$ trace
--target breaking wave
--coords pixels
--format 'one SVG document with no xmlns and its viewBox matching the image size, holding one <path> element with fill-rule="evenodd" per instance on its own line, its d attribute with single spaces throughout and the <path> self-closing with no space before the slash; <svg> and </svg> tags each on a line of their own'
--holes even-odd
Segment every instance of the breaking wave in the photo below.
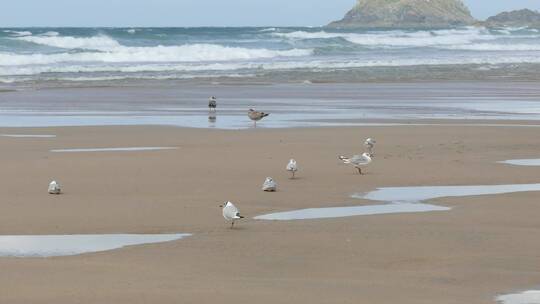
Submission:
<svg viewBox="0 0 540 304">
<path fill-rule="evenodd" d="M 230 47 L 208 44 L 197 44 L 178 46 L 132 47 L 128 47 L 122 46 L 116 43 L 110 43 L 105 40 L 96 39 L 91 41 L 80 41 L 74 42 L 70 45 L 77 45 L 81 48 L 85 47 L 94 49 L 101 48 L 100 52 L 71 52 L 51 54 L 26 54 L 0 53 L 0 66 L 26 65 L 49 64 L 68 62 L 103 62 L 116 63 L 139 62 L 197 62 L 241 60 L 273 58 L 278 57 L 287 57 L 308 56 L 312 54 L 313 50 L 307 49 L 276 50 L 264 49 L 254 49 L 235 47 Z M 45 37 L 31 37 L 40 39 Z M 54 39 L 47 39 L 48 43 Z M 67 40 L 62 40 L 62 45 Z"/>
<path fill-rule="evenodd" d="M 125 74 L 128 79 L 130 74 L 143 73 L 154 73 L 165 72 L 169 73 L 182 72 L 191 72 L 195 73 L 233 71 L 264 71 L 308 69 L 314 71 L 358 68 L 369 67 L 388 67 L 462 65 L 487 65 L 527 63 L 540 63 L 540 57 L 536 56 L 522 57 L 496 57 L 487 55 L 465 58 L 418 58 L 388 59 L 328 60 L 279 61 L 260 63 L 246 62 L 224 63 L 212 63 L 176 64 L 172 63 L 166 64 L 155 64 L 95 65 L 83 65 L 53 66 L 49 65 L 8 67 L 0 66 L 0 76 L 27 76 L 57 73 L 69 73 L 73 74 L 88 73 L 102 73 Z M 117 79 L 121 79 L 121 76 L 113 76 Z"/>
<path fill-rule="evenodd" d="M 121 45 L 115 40 L 109 37 L 105 36 L 85 37 L 85 38 L 65 36 L 63 37 L 56 35 L 42 35 L 38 36 L 27 36 L 19 37 L 16 39 L 37 44 L 66 49 L 77 49 L 100 50 L 109 50 L 113 48 L 121 47 Z"/>
<path fill-rule="evenodd" d="M 28 31 L 22 31 L 6 30 L 2 31 L 6 33 L 7 33 L 13 36 L 27 36 L 32 35 L 32 32 Z"/>
<path fill-rule="evenodd" d="M 477 41 L 494 40 L 498 38 L 494 35 L 491 35 L 488 30 L 480 28 L 469 28 L 465 29 L 440 30 L 428 31 L 418 31 L 414 32 L 396 31 L 358 33 L 343 33 L 327 32 L 323 31 L 315 32 L 298 31 L 287 33 L 274 33 L 274 35 L 291 39 L 324 39 L 341 38 L 351 43 L 366 46 L 385 46 L 408 47 L 424 47 L 446 45 L 467 44 Z"/>
<path fill-rule="evenodd" d="M 222 77 L 226 75 L 260 75 L 261 70 L 285 72 L 298 69 L 303 73 L 315 73 L 332 70 L 346 70 L 365 67 L 384 67 L 446 65 L 485 65 L 479 69 L 499 64 L 517 64 L 540 63 L 540 33 L 535 29 L 510 27 L 493 29 L 478 27 L 467 27 L 442 30 L 334 31 L 318 28 L 289 28 L 268 27 L 264 28 L 160 28 L 145 29 L 129 28 L 93 28 L 80 29 L 56 28 L 0 29 L 0 82 L 11 82 L 49 79 L 87 81 L 97 80 L 144 79 L 172 79 L 196 77 Z"/>
</svg>

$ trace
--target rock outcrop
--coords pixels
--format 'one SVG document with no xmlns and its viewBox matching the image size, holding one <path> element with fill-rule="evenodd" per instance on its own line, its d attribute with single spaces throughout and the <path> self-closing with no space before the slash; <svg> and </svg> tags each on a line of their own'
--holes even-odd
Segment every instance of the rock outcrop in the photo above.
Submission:
<svg viewBox="0 0 540 304">
<path fill-rule="evenodd" d="M 329 24 L 328 27 L 335 28 L 429 28 L 461 26 L 474 24 L 475 20 L 468 9 L 461 0 L 358 0 L 356 6 L 349 11 L 342 20 L 336 21 Z"/>
<path fill-rule="evenodd" d="M 534 27 L 540 27 L 540 12 L 527 9 L 522 9 L 508 12 L 504 12 L 492 17 L 488 18 L 484 23 L 484 25 L 492 27 L 497 27 L 510 26 L 521 27 L 525 26 Z"/>
</svg>

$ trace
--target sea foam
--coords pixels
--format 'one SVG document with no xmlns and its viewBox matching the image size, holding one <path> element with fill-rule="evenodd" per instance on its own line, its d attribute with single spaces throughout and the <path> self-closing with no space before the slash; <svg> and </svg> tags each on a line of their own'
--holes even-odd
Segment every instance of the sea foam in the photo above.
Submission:
<svg viewBox="0 0 540 304">
<path fill-rule="evenodd" d="M 275 36 L 293 39 L 326 39 L 341 38 L 351 43 L 367 46 L 382 46 L 413 47 L 420 47 L 444 45 L 467 44 L 477 41 L 494 40 L 498 38 L 491 34 L 485 29 L 466 28 L 468 29 L 435 30 L 433 31 L 422 31 L 410 32 L 401 30 L 380 32 L 352 33 L 330 32 L 322 31 L 316 32 L 296 31 L 288 33 L 274 33 Z"/>
<path fill-rule="evenodd" d="M 69 36 L 47 35 L 41 36 L 29 36 L 19 37 L 16 39 L 38 44 L 45 45 L 59 48 L 70 49 L 78 49 L 101 50 L 109 50 L 113 48 L 116 48 L 121 46 L 117 41 L 109 37 L 103 35 L 91 37 L 73 37 Z"/>
<path fill-rule="evenodd" d="M 87 38 L 31 36 L 27 37 L 19 37 L 18 39 L 44 45 L 62 48 L 94 50 L 82 52 L 69 52 L 49 54 L 38 53 L 28 54 L 0 53 L 0 66 L 26 65 L 37 64 L 49 64 L 65 62 L 182 62 L 217 61 L 242 60 L 287 57 L 308 56 L 313 53 L 313 49 L 301 49 L 275 50 L 260 48 L 231 47 L 214 44 L 188 44 L 177 46 L 131 47 L 120 45 L 117 41 L 105 36 Z"/>
</svg>

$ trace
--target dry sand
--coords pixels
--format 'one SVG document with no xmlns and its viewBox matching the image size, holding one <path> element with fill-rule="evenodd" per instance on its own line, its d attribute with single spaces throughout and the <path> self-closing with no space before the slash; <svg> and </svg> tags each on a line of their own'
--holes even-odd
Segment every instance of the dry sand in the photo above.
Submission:
<svg viewBox="0 0 540 304">
<path fill-rule="evenodd" d="M 0 138 L 2 201 L 0 205 L 0 234 L 153 233 L 193 233 L 193 237 L 170 243 L 129 247 L 114 251 L 68 257 L 46 258 L 0 258 L 0 303 L 374 303 L 439 303 L 493 303 L 497 294 L 540 286 L 540 204 L 538 192 L 467 198 L 439 199 L 438 204 L 455 207 L 447 212 L 356 217 L 335 219 L 282 222 L 256 221 L 248 218 L 265 213 L 311 207 L 357 205 L 371 203 L 349 198 L 351 194 L 388 186 L 505 184 L 540 182 L 539 168 L 502 165 L 494 162 L 507 159 L 540 157 L 539 128 L 493 127 L 407 127 L 326 128 L 230 131 L 153 127 L 84 127 L 28 129 L 2 129 L 0 133 L 35 134 L 57 134 L 56 138 Z M 362 176 L 338 161 L 337 155 L 361 152 L 365 137 L 375 137 L 378 142 L 375 161 Z M 121 147 L 174 146 L 177 150 L 136 152 L 50 153 L 49 149 Z M 223 219 L 218 205 L 226 200 L 233 200 L 247 218 L 232 231 Z M 66 190 L 63 196 L 50 196 L 45 193 L 50 179 L 58 179 Z M 289 158 L 296 158 L 300 167 L 297 180 L 289 180 L 285 167 Z M 264 193 L 259 188 L 267 175 L 278 181 L 279 192 Z"/>
</svg>

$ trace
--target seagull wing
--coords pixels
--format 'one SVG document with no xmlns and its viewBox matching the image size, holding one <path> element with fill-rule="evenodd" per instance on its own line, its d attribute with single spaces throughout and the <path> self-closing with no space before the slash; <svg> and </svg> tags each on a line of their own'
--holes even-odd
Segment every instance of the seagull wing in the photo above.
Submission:
<svg viewBox="0 0 540 304">
<path fill-rule="evenodd" d="M 356 155 L 351 158 L 350 163 L 352 163 L 356 165 L 363 165 L 369 163 L 369 161 L 365 156 L 361 155 Z"/>
<path fill-rule="evenodd" d="M 226 219 L 231 220 L 236 218 L 236 214 L 238 213 L 238 209 L 231 203 L 230 203 L 224 207 L 223 210 L 223 215 Z"/>
</svg>

